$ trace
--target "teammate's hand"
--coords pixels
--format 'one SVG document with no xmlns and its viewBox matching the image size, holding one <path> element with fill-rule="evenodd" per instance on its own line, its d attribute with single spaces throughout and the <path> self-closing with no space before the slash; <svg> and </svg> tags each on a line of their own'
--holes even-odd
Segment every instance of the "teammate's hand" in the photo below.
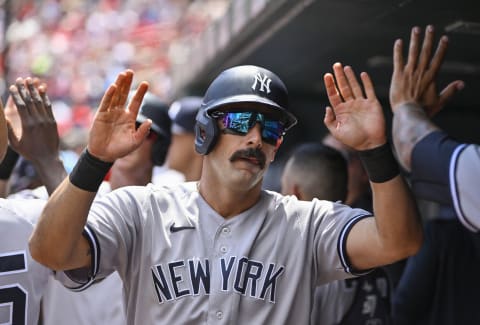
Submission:
<svg viewBox="0 0 480 325">
<path fill-rule="evenodd" d="M 52 112 L 51 103 L 46 93 L 46 84 L 40 84 L 39 79 L 25 78 L 27 79 L 18 78 L 15 84 L 9 87 L 10 95 L 5 108 L 5 113 L 8 124 L 8 134 L 11 148 L 31 162 L 46 162 L 58 159 L 59 153 L 59 137 L 56 122 Z"/>
<path fill-rule="evenodd" d="M 347 65 L 344 69 L 340 63 L 333 64 L 334 75 L 328 73 L 323 77 L 331 107 L 327 107 L 324 122 L 327 127 L 334 137 L 346 145 L 356 150 L 365 150 L 377 147 L 386 143 L 385 121 L 381 105 L 376 97 L 373 85 L 370 78 L 366 72 L 361 73 L 361 78 L 366 97 L 365 97 L 352 68 Z"/>
<path fill-rule="evenodd" d="M 0 111 L 1 109 L 0 116 L 0 161 L 3 161 L 4 158 L 7 150 L 8 144 L 7 124 L 4 113 L 3 106 L 3 105 L 0 99 Z"/>
<path fill-rule="evenodd" d="M 459 80 L 451 82 L 439 94 L 435 80 L 447 50 L 448 40 L 447 36 L 442 36 L 439 42 L 435 53 L 432 58 L 434 38 L 434 28 L 430 24 L 426 29 L 421 51 L 420 48 L 420 37 L 421 29 L 418 27 L 412 27 L 407 63 L 404 63 L 403 50 L 403 44 L 401 39 L 396 40 L 394 46 L 393 61 L 394 67 L 390 89 L 390 105 L 394 114 L 398 106 L 407 103 L 415 103 L 420 105 L 426 111 L 427 115 L 431 117 L 440 111 L 456 92 L 464 87 L 464 83 Z"/>
<path fill-rule="evenodd" d="M 144 96 L 148 88 L 148 82 L 141 82 L 130 102 L 128 107 L 126 107 L 128 97 L 133 77 L 133 70 L 126 70 L 118 75 L 116 81 L 108 88 L 103 97 L 100 106 L 97 111 L 90 132 L 88 146 L 88 151 L 94 156 L 106 162 L 111 162 L 128 154 L 138 148 L 145 139 L 148 134 L 152 121 L 148 120 L 142 123 L 138 129 L 136 127 L 136 118 Z"/>
</svg>

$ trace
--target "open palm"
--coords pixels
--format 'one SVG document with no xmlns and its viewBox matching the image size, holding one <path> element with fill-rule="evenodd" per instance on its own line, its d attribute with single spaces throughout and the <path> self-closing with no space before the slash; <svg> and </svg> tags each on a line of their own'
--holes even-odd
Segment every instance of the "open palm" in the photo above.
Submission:
<svg viewBox="0 0 480 325">
<path fill-rule="evenodd" d="M 383 145 L 386 141 L 386 135 L 385 122 L 382 108 L 375 94 L 372 82 L 367 73 L 362 73 L 361 77 L 366 96 L 363 95 L 362 89 L 355 76 L 351 67 L 347 67 L 343 68 L 339 62 L 333 65 L 334 75 L 328 73 L 324 76 L 324 80 L 331 107 L 327 107 L 324 122 L 327 127 L 334 137 L 346 145 L 356 150 L 366 150 Z"/>
<path fill-rule="evenodd" d="M 148 88 L 148 84 L 144 81 L 139 86 L 128 107 L 126 107 L 128 95 L 130 91 L 133 75 L 133 71 L 128 70 L 119 74 L 116 81 L 107 90 L 104 96 L 94 119 L 89 138 L 88 147 L 89 152 L 94 156 L 106 162 L 112 162 L 121 157 L 125 156 L 139 147 L 144 140 L 149 130 L 151 124 L 150 120 L 143 122 L 137 130 L 136 125 L 136 118 L 143 98 Z"/>
</svg>

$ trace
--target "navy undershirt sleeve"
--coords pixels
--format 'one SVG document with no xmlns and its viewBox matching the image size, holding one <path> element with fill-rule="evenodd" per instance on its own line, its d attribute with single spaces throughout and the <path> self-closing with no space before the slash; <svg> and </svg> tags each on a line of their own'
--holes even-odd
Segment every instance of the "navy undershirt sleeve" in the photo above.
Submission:
<svg viewBox="0 0 480 325">
<path fill-rule="evenodd" d="M 411 181 L 413 191 L 418 198 L 438 202 L 443 204 L 452 205 L 449 183 L 449 169 L 451 156 L 455 149 L 460 143 L 452 139 L 444 131 L 434 131 L 416 144 L 412 152 Z"/>
</svg>

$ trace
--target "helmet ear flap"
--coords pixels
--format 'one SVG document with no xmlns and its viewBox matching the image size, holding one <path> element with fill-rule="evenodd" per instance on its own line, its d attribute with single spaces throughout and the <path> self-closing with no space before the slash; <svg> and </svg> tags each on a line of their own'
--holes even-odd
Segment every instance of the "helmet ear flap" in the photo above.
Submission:
<svg viewBox="0 0 480 325">
<path fill-rule="evenodd" d="M 219 129 L 218 125 L 216 120 L 207 114 L 206 110 L 200 109 L 198 113 L 196 118 L 195 133 L 195 148 L 198 153 L 203 155 L 207 155 L 213 148 L 218 139 Z"/>
</svg>

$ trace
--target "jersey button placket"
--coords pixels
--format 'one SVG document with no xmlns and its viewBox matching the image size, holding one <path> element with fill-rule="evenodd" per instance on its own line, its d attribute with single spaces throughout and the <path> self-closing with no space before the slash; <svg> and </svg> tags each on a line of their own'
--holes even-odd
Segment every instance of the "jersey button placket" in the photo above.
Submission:
<svg viewBox="0 0 480 325">
<path fill-rule="evenodd" d="M 209 298 L 208 324 L 223 325 L 229 324 L 229 315 L 227 311 L 231 309 L 231 299 L 227 299 L 230 289 L 230 284 L 231 280 L 228 280 L 228 288 L 223 288 L 223 278 L 221 272 L 215 272 L 211 282 L 211 292 Z M 225 225 L 221 225 L 215 230 L 214 249 L 216 267 L 220 270 L 220 265 L 228 265 L 230 257 L 227 255 L 232 253 L 232 236 L 231 227 Z"/>
<path fill-rule="evenodd" d="M 226 254 L 228 252 L 228 248 L 224 245 L 223 244 L 220 248 L 220 252 L 223 254 Z"/>
<path fill-rule="evenodd" d="M 229 241 L 231 233 L 231 229 L 227 226 L 224 226 L 217 231 L 218 237 L 218 251 L 220 255 L 221 257 L 229 252 L 228 240 Z"/>
</svg>

